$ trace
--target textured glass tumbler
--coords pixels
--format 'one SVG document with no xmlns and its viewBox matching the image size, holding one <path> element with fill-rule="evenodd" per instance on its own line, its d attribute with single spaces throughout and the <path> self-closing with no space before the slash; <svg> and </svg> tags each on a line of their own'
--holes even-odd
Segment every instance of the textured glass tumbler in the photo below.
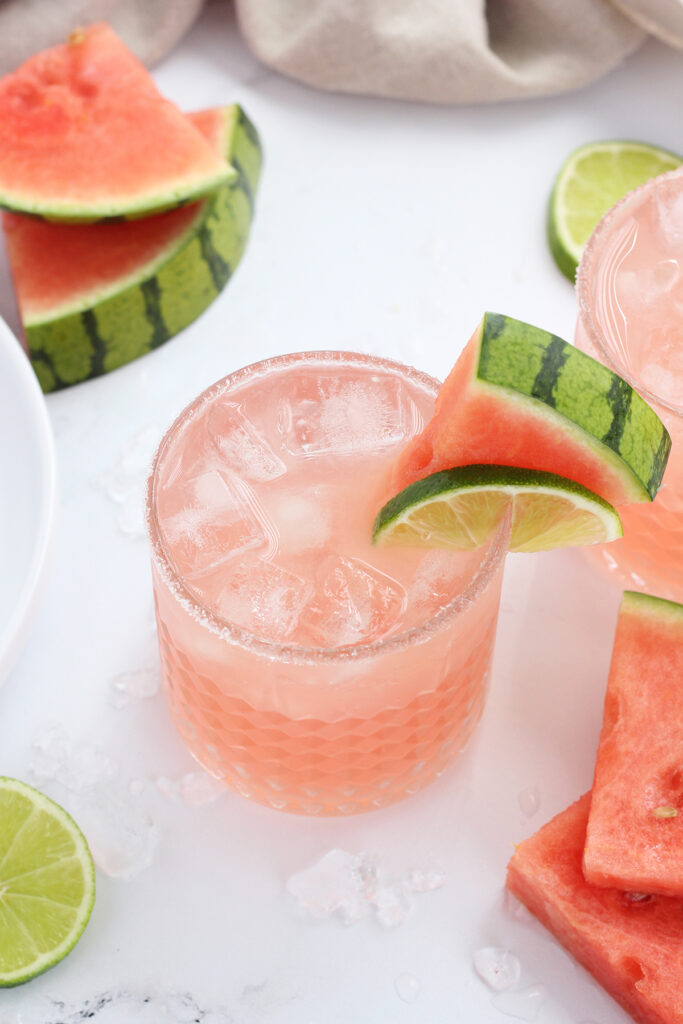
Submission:
<svg viewBox="0 0 683 1024">
<path fill-rule="evenodd" d="M 574 344 L 625 378 L 655 410 L 671 434 L 672 446 L 662 485 L 654 501 L 630 505 L 619 510 L 624 530 L 623 538 L 608 545 L 585 549 L 588 556 L 596 560 L 627 588 L 648 592 L 672 600 L 683 601 L 683 399 L 683 389 L 672 391 L 672 381 L 683 381 L 683 240 L 683 176 L 677 171 L 656 178 L 630 193 L 605 215 L 586 246 L 577 275 L 578 317 Z"/>
<path fill-rule="evenodd" d="M 263 631 L 236 623 L 202 600 L 169 551 L 159 510 L 165 473 L 171 476 L 182 459 L 187 431 L 195 431 L 209 405 L 235 410 L 245 389 L 260 400 L 258 432 L 283 418 L 276 408 L 283 373 L 294 368 L 305 372 L 300 379 L 309 387 L 318 375 L 334 397 L 337 375 L 349 386 L 407 388 L 430 416 L 439 382 L 397 363 L 348 353 L 309 353 L 275 359 L 240 370 L 204 393 L 179 416 L 160 445 L 149 482 L 147 511 L 152 552 L 152 573 L 165 694 L 176 727 L 191 753 L 207 770 L 239 794 L 274 808 L 306 815 L 352 814 L 381 808 L 418 791 L 444 771 L 464 747 L 482 713 L 487 690 L 510 522 L 504 522 L 490 541 L 475 552 L 448 554 L 387 552 L 387 557 L 426 560 L 453 558 L 453 582 L 446 599 L 423 615 L 412 612 L 379 638 L 330 646 L 278 641 Z M 334 462 L 334 472 L 349 493 L 364 494 L 354 453 L 347 440 L 343 455 Z M 282 475 L 259 486 L 266 495 L 287 480 L 271 458 L 268 467 Z M 288 466 L 289 454 L 271 438 L 271 454 Z M 222 571 L 237 578 L 242 562 L 238 557 Z M 312 420 L 318 415 L 309 397 L 304 404 Z M 308 441 L 309 425 L 296 426 Z M 429 575 L 423 581 L 433 599 Z"/>
</svg>

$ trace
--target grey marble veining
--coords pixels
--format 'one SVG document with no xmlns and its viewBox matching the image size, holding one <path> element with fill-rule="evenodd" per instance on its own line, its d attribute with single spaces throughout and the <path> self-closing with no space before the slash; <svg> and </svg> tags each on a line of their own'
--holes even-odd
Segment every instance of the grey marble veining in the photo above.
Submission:
<svg viewBox="0 0 683 1024">
<path fill-rule="evenodd" d="M 173 992 L 110 990 L 89 997 L 80 1003 L 69 1003 L 49 997 L 30 997 L 21 1007 L 19 1011 L 8 1017 L 0 1015 L 0 1024 L 79 1024 L 86 1021 L 95 1024 L 232 1024 L 234 1017 L 222 1006 L 206 1006 L 190 993 Z"/>
</svg>

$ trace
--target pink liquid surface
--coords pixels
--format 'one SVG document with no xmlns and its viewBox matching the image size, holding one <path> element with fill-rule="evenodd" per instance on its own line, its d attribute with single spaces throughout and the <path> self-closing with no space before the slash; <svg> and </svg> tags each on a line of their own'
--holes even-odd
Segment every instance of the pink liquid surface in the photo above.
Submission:
<svg viewBox="0 0 683 1024">
<path fill-rule="evenodd" d="M 168 701 L 178 729 L 198 760 L 237 791 L 275 807 L 310 814 L 350 813 L 382 806 L 419 789 L 444 768 L 464 745 L 482 711 L 495 628 L 505 545 L 499 536 L 484 550 L 459 554 L 373 547 L 370 528 L 377 510 L 390 495 L 389 476 L 398 451 L 432 413 L 436 382 L 375 360 L 331 357 L 325 360 L 278 360 L 215 389 L 172 429 L 157 461 L 152 494 L 153 567 L 160 644 Z"/>
<path fill-rule="evenodd" d="M 625 532 L 623 539 L 596 551 L 597 557 L 628 587 L 683 602 L 683 176 L 675 174 L 657 178 L 621 203 L 598 229 L 583 258 L 578 281 L 580 312 L 576 332 L 576 345 L 619 372 L 642 394 L 666 425 L 672 439 L 672 448 L 662 487 L 653 503 L 635 504 L 619 510 Z"/>
</svg>

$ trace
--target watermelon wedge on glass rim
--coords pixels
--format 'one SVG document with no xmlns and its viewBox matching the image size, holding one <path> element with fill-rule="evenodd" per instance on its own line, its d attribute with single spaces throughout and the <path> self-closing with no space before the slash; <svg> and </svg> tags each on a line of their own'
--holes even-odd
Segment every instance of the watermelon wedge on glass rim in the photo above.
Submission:
<svg viewBox="0 0 683 1024">
<path fill-rule="evenodd" d="M 487 312 L 440 390 L 434 416 L 424 430 L 407 445 L 398 462 L 394 480 L 397 490 L 440 470 L 472 464 L 496 464 L 554 473 L 584 486 L 614 506 L 653 499 L 660 484 L 671 444 L 668 432 L 656 414 L 622 378 L 560 338 L 544 330 L 503 315 Z"/>
<path fill-rule="evenodd" d="M 585 876 L 591 883 L 638 892 L 683 897 L 683 715 L 680 710 L 683 685 L 683 605 L 628 590 L 622 597 L 605 699 L 604 714 L 596 765 L 583 866 Z"/>
<path fill-rule="evenodd" d="M 509 317 L 487 312 L 439 392 L 434 415 L 423 431 L 409 442 L 397 460 L 392 480 L 397 493 L 379 510 L 372 530 L 375 544 L 459 549 L 478 546 L 511 506 L 513 523 L 511 551 L 537 551 L 560 547 L 609 542 L 621 536 L 621 525 L 615 506 L 653 499 L 660 485 L 672 441 L 658 416 L 621 377 L 551 333 Z"/>
<path fill-rule="evenodd" d="M 107 24 L 98 24 L 73 32 L 67 42 L 38 53 L 0 81 L 0 207 L 53 220 L 92 221 L 109 218 L 148 216 L 201 197 L 237 176 L 235 171 L 171 102 L 162 97 L 149 73 Z"/>
<path fill-rule="evenodd" d="M 206 199 L 149 218 L 93 224 L 58 224 L 11 213 L 2 214 L 7 250 L 28 353 L 43 390 L 47 392 L 89 379 L 122 365 L 162 344 L 198 317 L 221 291 L 238 265 L 246 245 L 260 173 L 261 149 L 257 131 L 241 108 L 232 104 L 187 115 L 187 119 L 215 150 L 234 162 L 239 176 L 221 187 Z"/>
</svg>

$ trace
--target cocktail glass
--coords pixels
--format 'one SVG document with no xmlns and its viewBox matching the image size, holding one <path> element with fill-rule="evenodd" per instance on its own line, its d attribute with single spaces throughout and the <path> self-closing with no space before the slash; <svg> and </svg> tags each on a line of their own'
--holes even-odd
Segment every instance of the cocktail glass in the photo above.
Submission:
<svg viewBox="0 0 683 1024">
<path fill-rule="evenodd" d="M 281 357 L 246 367 L 212 386 L 181 413 L 160 444 L 148 486 L 148 516 L 158 634 L 166 696 L 174 721 L 189 750 L 206 769 L 242 795 L 275 808 L 310 815 L 348 814 L 380 808 L 419 790 L 446 769 L 466 743 L 482 713 L 487 687 L 509 531 L 508 519 L 481 549 L 463 553 L 376 548 L 369 543 L 373 516 L 391 492 L 391 467 L 400 449 L 431 414 L 439 382 L 400 364 L 356 354 L 321 351 Z"/>
<path fill-rule="evenodd" d="M 683 601 L 683 174 L 676 170 L 652 180 L 627 195 L 605 215 L 586 246 L 577 275 L 578 315 L 575 344 L 625 378 L 657 412 L 671 435 L 672 447 L 662 486 L 653 503 L 638 503 L 620 509 L 625 536 L 616 542 L 586 550 L 627 587 L 674 600 Z"/>
</svg>

